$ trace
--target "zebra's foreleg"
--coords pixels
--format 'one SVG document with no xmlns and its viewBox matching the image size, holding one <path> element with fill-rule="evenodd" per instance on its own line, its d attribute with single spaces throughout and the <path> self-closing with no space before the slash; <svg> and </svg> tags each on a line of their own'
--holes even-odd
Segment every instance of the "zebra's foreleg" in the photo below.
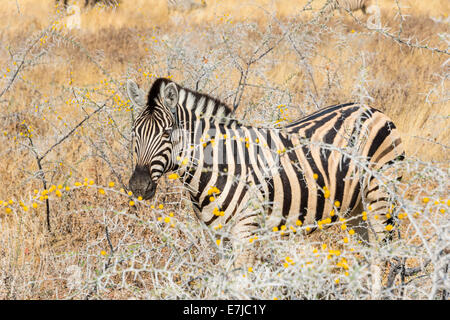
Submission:
<svg viewBox="0 0 450 320">
<path fill-rule="evenodd" d="M 254 266 L 257 261 L 255 247 L 257 244 L 253 240 L 255 235 L 255 231 L 258 229 L 258 225 L 256 217 L 256 214 L 251 214 L 242 218 L 233 226 L 232 231 L 233 238 L 232 239 L 232 243 L 234 255 L 235 256 L 234 263 L 235 268 L 242 268 L 246 269 L 250 267 Z"/>
<path fill-rule="evenodd" d="M 389 242 L 392 234 L 393 224 L 394 208 L 388 192 L 387 192 L 385 183 L 373 177 L 371 177 L 365 191 L 365 213 L 363 213 L 367 220 L 367 236 L 369 244 L 371 248 L 370 256 L 371 262 L 372 290 L 371 294 L 373 299 L 380 299 L 382 292 L 382 269 L 383 259 L 381 258 L 380 245 L 385 244 Z"/>
</svg>

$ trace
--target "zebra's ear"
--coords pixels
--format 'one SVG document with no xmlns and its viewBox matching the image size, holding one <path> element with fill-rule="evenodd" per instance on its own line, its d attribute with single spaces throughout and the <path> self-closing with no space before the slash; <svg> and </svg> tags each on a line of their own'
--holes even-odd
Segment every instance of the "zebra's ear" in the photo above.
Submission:
<svg viewBox="0 0 450 320">
<path fill-rule="evenodd" d="M 175 84 L 175 83 L 172 82 L 164 86 L 161 86 L 161 92 L 160 92 L 162 100 L 165 106 L 170 109 L 172 113 L 176 112 L 176 106 L 178 102 L 178 90 Z"/>
<path fill-rule="evenodd" d="M 143 109 L 146 105 L 146 99 L 145 94 L 138 86 L 133 80 L 129 79 L 128 81 L 127 79 L 127 93 L 131 101 L 138 109 Z"/>
</svg>

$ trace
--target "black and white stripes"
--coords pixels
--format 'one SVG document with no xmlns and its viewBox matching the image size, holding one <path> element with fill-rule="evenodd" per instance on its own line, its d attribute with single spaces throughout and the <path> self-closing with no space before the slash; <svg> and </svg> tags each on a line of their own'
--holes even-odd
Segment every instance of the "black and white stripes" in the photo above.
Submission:
<svg viewBox="0 0 450 320">
<path fill-rule="evenodd" d="M 238 242 L 250 238 L 263 224 L 268 228 L 296 225 L 310 225 L 312 232 L 322 220 L 336 221 L 340 217 L 358 215 L 365 210 L 376 236 L 384 233 L 386 224 L 391 222 L 390 208 L 391 202 L 381 178 L 371 173 L 385 171 L 396 161 L 402 159 L 404 153 L 398 131 L 390 119 L 378 110 L 351 103 L 327 107 L 282 128 L 261 128 L 243 125 L 231 117 L 231 109 L 214 98 L 182 87 L 167 79 L 157 79 L 146 98 L 134 82 L 129 81 L 128 89 L 131 100 L 144 109 L 135 121 L 137 167 L 130 181 L 130 188 L 137 195 L 147 199 L 153 196 L 158 178 L 166 172 L 175 171 L 189 192 L 198 217 L 208 225 L 215 226 L 233 223 L 233 232 Z M 399 178 L 395 173 L 390 173 L 390 178 Z"/>
<path fill-rule="evenodd" d="M 338 9 L 342 9 L 350 11 L 355 11 L 360 10 L 365 14 L 367 13 L 367 9 L 372 5 L 373 1 L 374 0 L 326 0 L 328 1 L 325 7 L 326 12 L 327 11 L 332 11 Z"/>
</svg>

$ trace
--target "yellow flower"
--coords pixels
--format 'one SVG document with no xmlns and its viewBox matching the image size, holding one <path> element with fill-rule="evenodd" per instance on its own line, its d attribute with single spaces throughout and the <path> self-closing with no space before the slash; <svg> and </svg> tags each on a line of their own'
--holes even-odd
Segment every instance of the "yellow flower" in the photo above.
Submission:
<svg viewBox="0 0 450 320">
<path fill-rule="evenodd" d="M 367 213 L 368 212 L 364 211 L 362 213 L 362 220 L 365 221 L 367 220 Z"/>
<path fill-rule="evenodd" d="M 38 206 L 37 203 L 33 203 L 32 206 L 35 210 Z"/>
<path fill-rule="evenodd" d="M 165 217 L 164 220 L 164 222 L 169 223 L 170 221 L 170 217 Z"/>
<path fill-rule="evenodd" d="M 297 220 L 296 223 L 297 226 L 301 226 L 302 225 L 302 221 L 301 220 Z"/>
<path fill-rule="evenodd" d="M 217 246 L 219 246 L 221 242 L 220 238 L 219 240 L 218 238 L 216 241 Z"/>
<path fill-rule="evenodd" d="M 335 201 L 334 205 L 337 207 L 340 207 L 340 202 L 339 201 Z"/>
<path fill-rule="evenodd" d="M 273 227 L 272 230 L 273 232 L 277 232 L 279 230 L 278 227 Z"/>
<path fill-rule="evenodd" d="M 391 231 L 393 228 L 393 226 L 389 224 L 390 225 L 388 225 L 384 228 L 388 231 Z"/>
<path fill-rule="evenodd" d="M 105 193 L 104 189 L 100 189 L 98 190 L 100 194 L 105 194 Z"/>
<path fill-rule="evenodd" d="M 423 203 L 425 203 L 425 204 L 429 202 L 431 200 L 427 197 L 426 197 L 422 199 Z"/>
<path fill-rule="evenodd" d="M 343 225 L 342 223 L 341 228 L 344 232 L 347 228 L 348 227 L 344 224 Z"/>
<path fill-rule="evenodd" d="M 349 229 L 349 234 L 352 235 L 356 232 L 352 229 L 350 231 Z"/>
<path fill-rule="evenodd" d="M 209 188 L 208 193 L 209 196 L 213 194 L 219 194 L 220 192 L 220 191 L 217 187 L 211 186 L 213 187 Z"/>
<path fill-rule="evenodd" d="M 129 200 L 129 205 L 132 206 L 136 205 L 135 204 L 135 202 L 131 200 L 130 202 Z"/>
<path fill-rule="evenodd" d="M 249 273 L 253 272 L 253 268 L 251 267 L 249 267 L 248 270 L 248 272 L 251 272 Z"/>
<path fill-rule="evenodd" d="M 111 187 L 114 187 L 115 183 L 113 182 L 109 182 L 108 186 L 109 184 L 109 187 L 113 188 Z"/>
<path fill-rule="evenodd" d="M 179 178 L 179 175 L 176 173 L 172 173 L 174 174 L 170 174 L 168 177 L 169 179 L 174 180 Z"/>
<path fill-rule="evenodd" d="M 160 209 L 163 209 L 164 205 L 163 207 L 163 204 L 161 204 L 157 207 Z"/>
<path fill-rule="evenodd" d="M 103 250 L 99 253 L 103 256 L 105 256 L 107 254 L 106 251 Z"/>
</svg>

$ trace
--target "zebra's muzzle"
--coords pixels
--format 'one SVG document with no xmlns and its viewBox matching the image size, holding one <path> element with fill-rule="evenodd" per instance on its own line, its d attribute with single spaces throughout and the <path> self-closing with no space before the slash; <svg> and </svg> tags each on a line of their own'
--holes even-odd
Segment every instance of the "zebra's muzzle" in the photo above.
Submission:
<svg viewBox="0 0 450 320">
<path fill-rule="evenodd" d="M 152 181 L 149 171 L 147 166 L 136 166 L 136 167 L 129 181 L 129 187 L 135 197 L 141 197 L 145 200 L 149 200 L 154 196 L 156 189 L 157 184 Z"/>
</svg>

